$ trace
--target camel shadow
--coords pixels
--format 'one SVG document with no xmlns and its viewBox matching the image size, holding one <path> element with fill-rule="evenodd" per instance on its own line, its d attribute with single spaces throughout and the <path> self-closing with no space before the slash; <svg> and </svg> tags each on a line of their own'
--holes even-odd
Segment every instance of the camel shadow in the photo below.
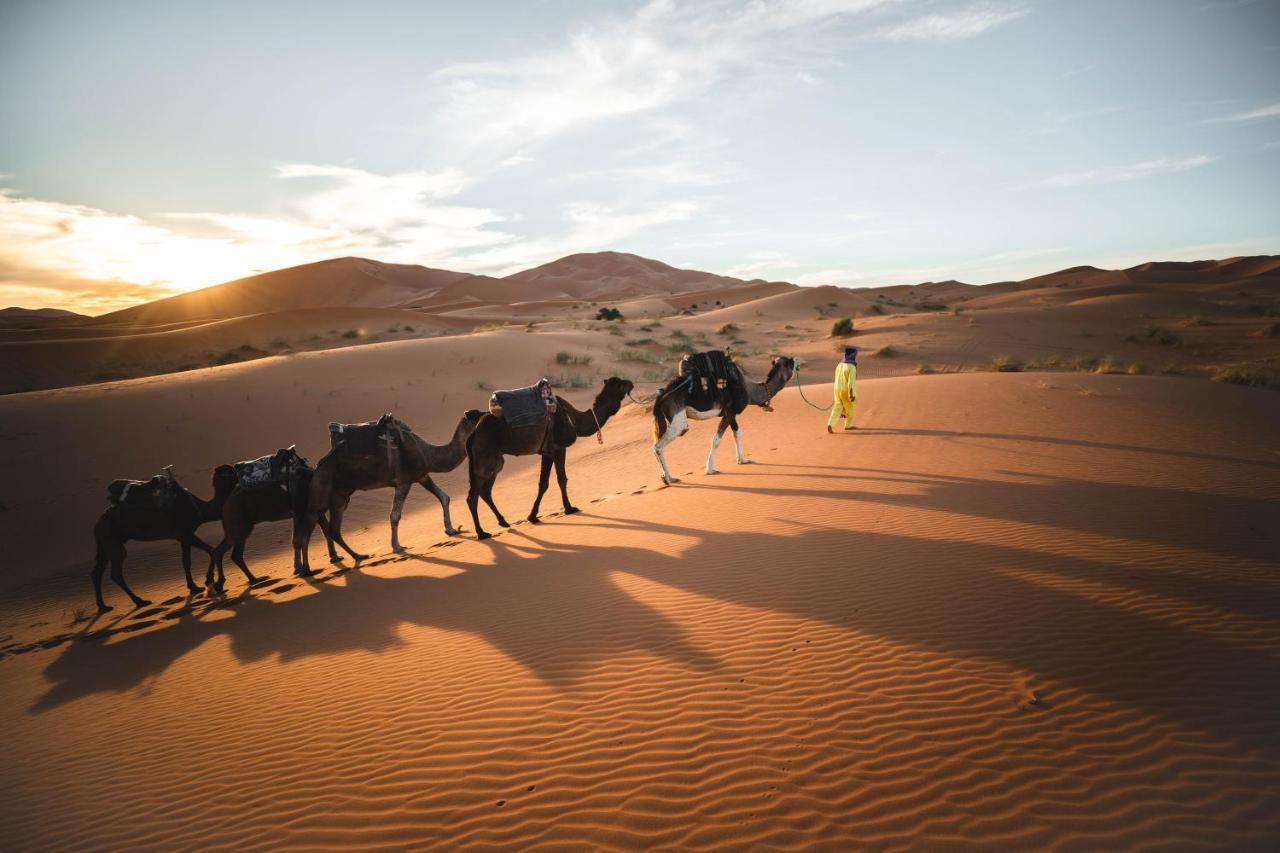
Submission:
<svg viewBox="0 0 1280 853">
<path fill-rule="evenodd" d="M 310 594 L 275 600 L 249 591 L 225 605 L 225 617 L 211 621 L 192 609 L 165 628 L 104 643 L 74 642 L 44 670 L 51 686 L 29 709 L 36 714 L 97 693 L 122 692 L 142 687 L 213 637 L 226 636 L 235 659 L 243 664 L 273 658 L 285 662 L 358 650 L 379 653 L 402 646 L 402 623 L 477 635 L 547 685 L 565 693 L 600 661 L 640 653 L 703 673 L 726 665 L 696 640 L 678 616 L 641 602 L 614 579 L 620 573 L 719 602 L 811 620 L 954 657 L 987 660 L 1132 707 L 1155 718 L 1209 733 L 1246 749 L 1280 759 L 1280 739 L 1274 738 L 1280 698 L 1272 688 L 1280 676 L 1280 663 L 1273 656 L 1165 618 L 1033 578 L 1100 582 L 1201 601 L 1228 601 L 1243 611 L 1274 620 L 1280 613 L 1274 597 L 1245 602 L 1246 588 L 1159 574 L 1121 579 L 1114 564 L 997 544 L 938 540 L 792 523 L 793 535 L 744 531 L 714 532 L 672 524 L 582 518 L 577 522 L 599 530 L 586 544 L 551 545 L 530 526 L 489 541 L 497 562 L 483 567 L 439 555 L 432 563 L 457 571 L 444 578 L 348 571 L 343 585 L 321 581 Z M 613 531 L 665 534 L 692 543 L 677 555 L 611 542 Z"/>
</svg>

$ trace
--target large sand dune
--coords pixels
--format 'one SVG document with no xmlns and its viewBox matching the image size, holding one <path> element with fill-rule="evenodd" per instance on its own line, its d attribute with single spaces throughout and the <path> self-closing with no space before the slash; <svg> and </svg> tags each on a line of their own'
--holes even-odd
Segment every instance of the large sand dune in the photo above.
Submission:
<svg viewBox="0 0 1280 853">
<path fill-rule="evenodd" d="M 1280 839 L 1277 666 L 1280 651 L 1275 427 L 1280 401 L 1275 394 L 1176 378 L 990 374 L 869 380 L 861 384 L 862 432 L 827 437 L 821 419 L 789 389 L 772 415 L 753 410 L 742 422 L 755 467 L 737 467 L 724 447 L 719 478 L 699 474 L 711 427 L 699 424 L 670 451 L 684 484 L 658 489 L 644 413 L 629 409 L 606 428 L 605 445 L 585 441 L 570 452 L 571 489 L 584 514 L 519 525 L 486 543 L 440 536 L 438 508 L 416 496 L 404 525 L 410 554 L 386 553 L 386 493 L 358 497 L 348 527 L 376 556 L 358 569 L 292 583 L 279 524 L 254 536 L 250 559 L 278 580 L 211 605 L 179 598 L 174 549 L 140 562 L 133 577 L 159 607 L 71 625 L 71 607 L 87 598 L 87 580 L 29 588 L 7 598 L 4 672 L 9 794 L 0 806 L 0 834 L 9 849 L 244 846 L 787 847 L 867 848 L 1204 846 L 1265 849 Z M 324 416 L 297 404 L 301 390 L 273 378 L 289 413 L 237 421 L 265 401 L 210 397 L 222 430 L 189 423 L 172 443 L 200 463 L 280 443 Z M 183 381 L 171 378 L 121 386 L 120 414 L 184 396 Z M 400 386 L 393 364 L 410 350 L 444 341 L 366 347 L 359 373 Z M 532 494 L 532 471 L 504 471 L 499 502 L 516 518 Z M 340 416 L 376 410 L 345 373 L 331 374 Z M 47 400 L 49 422 L 17 409 L 25 431 L 72 416 L 88 389 Z M 21 551 L 23 562 L 56 561 L 66 536 L 44 507 L 45 544 Z M 439 433 L 461 400 L 412 402 L 428 434 Z M 97 427 L 104 451 L 128 427 L 107 413 Z M 339 355 L 324 352 L 291 363 L 300 380 Z M 267 382 L 263 364 L 227 368 Z M 37 476 L 31 498 L 52 489 Z"/>
</svg>

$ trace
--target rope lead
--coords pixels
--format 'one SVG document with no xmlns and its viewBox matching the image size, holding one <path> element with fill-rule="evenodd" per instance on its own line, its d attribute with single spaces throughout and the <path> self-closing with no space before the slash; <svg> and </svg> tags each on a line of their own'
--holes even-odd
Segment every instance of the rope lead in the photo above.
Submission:
<svg viewBox="0 0 1280 853">
<path fill-rule="evenodd" d="M 829 411 L 834 404 L 834 401 L 827 406 L 823 407 L 812 402 L 804 395 L 803 387 L 800 383 L 799 379 L 800 365 L 797 363 L 793 376 L 796 386 L 803 401 L 813 408 L 820 411 Z"/>
</svg>

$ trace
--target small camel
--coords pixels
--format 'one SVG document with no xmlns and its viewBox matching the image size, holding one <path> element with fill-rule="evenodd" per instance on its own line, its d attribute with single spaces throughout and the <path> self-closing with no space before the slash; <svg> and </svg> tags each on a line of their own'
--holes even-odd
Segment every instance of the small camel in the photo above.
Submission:
<svg viewBox="0 0 1280 853">
<path fill-rule="evenodd" d="M 125 543 L 132 540 L 143 541 L 177 540 L 181 545 L 182 561 L 189 592 L 194 594 L 203 591 L 194 581 L 191 572 L 191 548 L 196 547 L 212 556 L 212 548 L 194 533 L 199 526 L 220 517 L 223 505 L 236 485 L 235 469 L 229 465 L 219 465 L 212 473 L 213 498 L 207 502 L 174 483 L 177 493 L 171 505 L 163 509 L 151 504 L 120 502 L 109 506 L 100 516 L 94 526 L 96 553 L 91 577 L 99 612 L 112 610 L 105 602 L 102 595 L 102 577 L 109 561 L 111 565 L 111 578 L 129 597 L 137 608 L 151 603 L 132 592 L 123 576 L 123 564 L 127 554 Z M 115 490 L 118 480 L 108 491 Z"/>
<path fill-rule="evenodd" d="M 336 542 L 357 562 L 369 556 L 354 551 L 342 536 L 343 515 L 354 492 L 391 487 L 395 489 L 390 517 L 390 546 L 398 554 L 405 550 L 398 538 L 398 528 L 407 495 L 415 482 L 434 495 L 441 503 L 445 534 L 452 536 L 460 532 L 452 525 L 449 509 L 450 497 L 431 478 L 431 473 L 446 473 L 455 469 L 466 457 L 468 438 L 484 413 L 473 408 L 462 415 L 449 442 L 443 445 L 430 445 L 399 419 L 390 418 L 386 432 L 396 443 L 398 449 L 393 456 L 381 449 L 369 452 L 354 452 L 340 443 L 317 463 L 310 486 L 306 512 L 298 518 L 294 532 L 295 573 L 304 576 L 314 573 L 309 564 L 308 544 L 315 525 L 328 515 L 328 530 L 322 524 L 331 563 L 342 559 L 334 547 Z"/>
<path fill-rule="evenodd" d="M 538 508 L 548 487 L 551 468 L 555 466 L 565 514 L 579 512 L 571 503 L 567 492 L 566 451 L 578 438 L 599 434 L 607 421 L 620 410 L 623 398 L 628 397 L 634 386 L 632 382 L 615 376 L 607 379 L 592 405 L 586 412 L 577 410 L 561 397 L 556 397 L 556 412 L 549 423 L 512 428 L 504 418 L 490 414 L 484 416 L 468 440 L 470 486 L 467 501 L 479 540 L 492 537 L 481 526 L 478 516 L 478 502 L 482 497 L 502 527 L 510 526 L 494 503 L 492 495 L 493 486 L 504 464 L 504 456 L 542 454 L 541 469 L 537 496 L 528 517 L 529 522 L 538 523 Z"/>
<path fill-rule="evenodd" d="M 707 475 L 716 474 L 715 453 L 726 429 L 732 428 L 736 446 L 738 464 L 750 464 L 743 447 L 740 428 L 737 419 L 749 403 L 768 409 L 772 399 L 793 377 L 797 363 L 795 358 L 780 356 L 773 359 L 768 376 L 763 383 L 752 382 L 735 364 L 734 374 L 723 388 L 713 388 L 709 394 L 692 395 L 690 385 L 693 380 L 686 376 L 673 379 L 658 392 L 653 404 L 654 426 L 653 435 L 655 455 L 659 463 L 664 483 L 678 482 L 670 473 L 665 458 L 665 447 L 689 430 L 689 417 L 700 420 L 720 417 L 720 423 L 712 439 L 705 469 Z M 696 408 L 690 399 L 699 396 L 699 403 L 706 408 Z"/>
<path fill-rule="evenodd" d="M 206 586 L 220 592 L 225 588 L 224 557 L 229 549 L 232 561 L 241 569 L 250 585 L 263 579 L 253 575 L 244 558 L 245 544 L 257 524 L 305 517 L 308 505 L 310 483 L 314 472 L 308 467 L 299 467 L 288 485 L 275 485 L 263 488 L 249 489 L 237 486 L 228 497 L 222 509 L 223 540 L 215 547 L 205 582 Z M 330 535 L 328 522 L 323 513 L 316 519 L 326 536 Z"/>
</svg>

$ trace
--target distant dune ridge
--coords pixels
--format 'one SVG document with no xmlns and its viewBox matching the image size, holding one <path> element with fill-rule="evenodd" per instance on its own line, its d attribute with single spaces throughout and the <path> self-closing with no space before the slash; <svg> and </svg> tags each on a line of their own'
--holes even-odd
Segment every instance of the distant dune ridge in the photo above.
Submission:
<svg viewBox="0 0 1280 853">
<path fill-rule="evenodd" d="M 572 255 L 501 278 L 356 258 L 340 258 L 255 275 L 91 318 L 60 311 L 11 309 L 0 312 L 0 393 L 36 390 L 195 369 L 291 352 L 342 347 L 413 337 L 461 334 L 484 325 L 520 323 L 547 329 L 591 321 L 600 307 L 615 307 L 631 320 L 693 315 L 728 324 L 798 323 L 852 314 L 862 319 L 936 311 L 1063 309 L 1087 307 L 1090 300 L 1108 299 L 1136 313 L 1160 314 L 1164 309 L 1235 317 L 1268 316 L 1280 295 L 1280 256 L 1241 257 L 1214 261 L 1145 263 L 1123 271 L 1080 266 L 1020 281 L 973 285 L 954 280 L 872 288 L 802 287 L 785 282 L 751 281 L 686 269 L 623 252 L 598 252 Z"/>
</svg>

